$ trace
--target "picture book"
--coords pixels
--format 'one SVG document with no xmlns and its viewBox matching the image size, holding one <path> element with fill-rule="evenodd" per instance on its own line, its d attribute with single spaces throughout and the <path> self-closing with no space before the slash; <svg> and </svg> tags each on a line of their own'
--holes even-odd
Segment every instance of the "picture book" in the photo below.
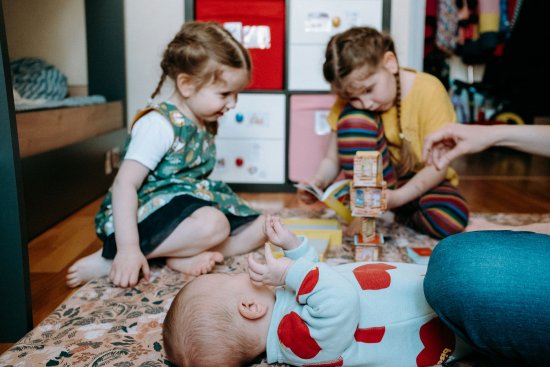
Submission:
<svg viewBox="0 0 550 367">
<path fill-rule="evenodd" d="M 329 246 L 329 238 L 312 238 L 308 236 L 309 245 L 313 247 L 316 251 L 318 255 L 320 261 L 325 261 L 325 254 Z M 279 258 L 284 256 L 283 250 L 281 248 L 271 244 L 271 249 L 274 257 Z"/>
<path fill-rule="evenodd" d="M 342 230 L 339 222 L 335 219 L 301 218 L 283 218 L 282 221 L 284 225 L 296 235 L 303 235 L 307 237 L 311 246 L 315 248 L 319 257 L 320 261 L 324 261 L 326 251 L 331 247 L 342 245 Z M 282 249 L 281 249 L 273 245 L 271 246 L 275 257 L 282 257 L 283 255 Z"/>
<path fill-rule="evenodd" d="M 425 247 L 407 246 L 407 253 L 409 256 L 413 261 L 414 262 L 418 264 L 428 264 L 429 258 L 433 250 L 429 247 Z"/>
<path fill-rule="evenodd" d="M 337 246 L 341 246 L 342 242 L 342 229 L 337 219 L 302 218 L 283 218 L 282 221 L 284 225 L 296 235 L 303 235 L 309 238 L 325 238 L 329 240 L 329 247 Z"/>
<path fill-rule="evenodd" d="M 335 211 L 336 214 L 349 224 L 353 219 L 349 208 L 350 190 L 350 180 L 348 179 L 335 182 L 329 186 L 324 190 L 312 185 L 299 183 L 294 185 L 296 188 L 305 190 L 312 194 L 319 200 L 324 203 L 330 208 Z"/>
</svg>

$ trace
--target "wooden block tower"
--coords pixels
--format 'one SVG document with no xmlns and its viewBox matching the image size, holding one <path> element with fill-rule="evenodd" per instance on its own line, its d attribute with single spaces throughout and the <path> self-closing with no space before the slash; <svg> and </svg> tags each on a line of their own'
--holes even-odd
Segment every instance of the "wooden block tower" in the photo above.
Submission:
<svg viewBox="0 0 550 367">
<path fill-rule="evenodd" d="M 377 151 L 358 151 L 354 159 L 354 175 L 351 188 L 350 205 L 353 217 L 361 217 L 361 232 L 354 237 L 355 254 L 354 256 L 356 261 L 376 261 L 378 258 L 380 246 L 383 242 L 382 235 L 376 232 L 376 218 L 380 216 L 387 208 L 387 187 L 386 183 L 383 179 L 383 170 L 381 154 Z"/>
</svg>

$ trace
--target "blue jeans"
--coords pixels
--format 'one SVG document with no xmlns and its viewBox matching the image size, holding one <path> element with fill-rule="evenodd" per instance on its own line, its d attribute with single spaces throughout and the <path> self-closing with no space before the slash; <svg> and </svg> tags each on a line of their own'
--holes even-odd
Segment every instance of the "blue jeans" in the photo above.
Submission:
<svg viewBox="0 0 550 367">
<path fill-rule="evenodd" d="M 497 366 L 550 366 L 550 236 L 528 232 L 496 231 L 480 231 L 457 234 L 446 238 L 437 245 L 430 259 L 424 283 L 424 290 L 428 302 L 445 324 L 464 340 L 482 353 L 489 355 Z"/>
</svg>

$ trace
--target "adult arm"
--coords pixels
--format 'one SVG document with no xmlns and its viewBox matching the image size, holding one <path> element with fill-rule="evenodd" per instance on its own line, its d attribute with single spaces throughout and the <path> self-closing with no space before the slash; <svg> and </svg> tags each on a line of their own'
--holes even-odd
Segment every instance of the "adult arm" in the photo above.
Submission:
<svg viewBox="0 0 550 367">
<path fill-rule="evenodd" d="M 447 166 L 451 161 L 460 156 L 482 151 L 492 146 L 498 146 L 509 147 L 521 151 L 550 157 L 550 126 L 524 126 L 494 125 L 490 126 L 450 124 L 426 137 L 423 149 L 423 157 L 428 164 L 432 164 L 438 169 Z"/>
</svg>

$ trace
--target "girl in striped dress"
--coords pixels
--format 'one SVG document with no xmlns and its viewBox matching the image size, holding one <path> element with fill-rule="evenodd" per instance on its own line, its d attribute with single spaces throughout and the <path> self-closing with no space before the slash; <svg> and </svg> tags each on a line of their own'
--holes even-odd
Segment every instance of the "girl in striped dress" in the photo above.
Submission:
<svg viewBox="0 0 550 367">
<path fill-rule="evenodd" d="M 450 166 L 440 170 L 424 164 L 422 155 L 424 137 L 456 119 L 454 110 L 447 92 L 440 81 L 431 75 L 399 66 L 393 42 L 390 36 L 368 27 L 355 27 L 332 37 L 327 46 L 323 71 L 325 77 L 338 97 L 329 114 L 328 121 L 332 131 L 327 153 L 310 182 L 322 188 L 327 187 L 342 171 L 347 178 L 353 177 L 353 159 L 357 151 L 377 150 L 382 154 L 384 179 L 388 185 L 388 206 L 396 215 L 397 220 L 421 232 L 436 238 L 443 238 L 463 231 L 468 222 L 469 214 L 468 205 L 457 189 L 458 176 Z M 297 194 L 303 202 L 312 203 L 315 198 L 300 189 Z M 358 227 L 357 220 L 348 227 L 348 234 L 355 232 Z"/>
</svg>

